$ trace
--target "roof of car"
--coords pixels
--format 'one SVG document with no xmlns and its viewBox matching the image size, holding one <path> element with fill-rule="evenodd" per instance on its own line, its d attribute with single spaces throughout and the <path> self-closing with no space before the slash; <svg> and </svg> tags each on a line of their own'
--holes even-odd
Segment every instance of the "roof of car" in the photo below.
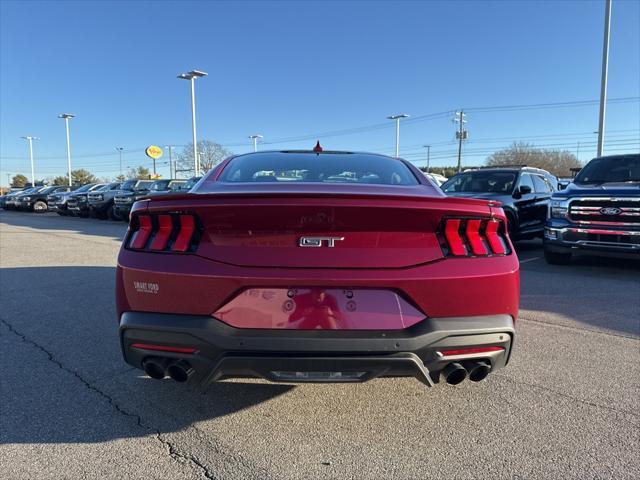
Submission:
<svg viewBox="0 0 640 480">
<path fill-rule="evenodd" d="M 532 167 L 525 165 L 501 165 L 499 166 L 487 166 L 473 167 L 468 169 L 463 172 L 476 171 L 494 170 L 513 171 L 519 171 L 523 170 L 530 171 L 552 175 L 548 171 L 536 167 Z"/>
</svg>

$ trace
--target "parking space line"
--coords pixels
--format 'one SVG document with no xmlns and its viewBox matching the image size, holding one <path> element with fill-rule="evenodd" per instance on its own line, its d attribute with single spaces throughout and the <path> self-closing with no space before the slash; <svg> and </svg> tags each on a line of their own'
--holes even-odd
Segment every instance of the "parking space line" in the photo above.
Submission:
<svg viewBox="0 0 640 480">
<path fill-rule="evenodd" d="M 527 263 L 537 260 L 543 257 L 532 257 L 534 258 L 529 258 L 524 260 L 520 260 L 519 262 L 520 264 Z"/>
</svg>

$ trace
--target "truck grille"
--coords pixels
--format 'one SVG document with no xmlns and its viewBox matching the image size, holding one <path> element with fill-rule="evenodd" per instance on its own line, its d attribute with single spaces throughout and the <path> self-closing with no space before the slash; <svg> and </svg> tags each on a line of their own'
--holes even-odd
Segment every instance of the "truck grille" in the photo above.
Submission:
<svg viewBox="0 0 640 480">
<path fill-rule="evenodd" d="M 133 202 L 133 198 L 131 197 L 115 197 L 114 199 L 114 203 L 120 205 L 129 205 Z"/>
<path fill-rule="evenodd" d="M 571 201 L 569 209 L 569 216 L 572 221 L 585 224 L 612 225 L 625 225 L 640 226 L 640 198 L 622 198 L 592 198 L 578 199 Z"/>
</svg>

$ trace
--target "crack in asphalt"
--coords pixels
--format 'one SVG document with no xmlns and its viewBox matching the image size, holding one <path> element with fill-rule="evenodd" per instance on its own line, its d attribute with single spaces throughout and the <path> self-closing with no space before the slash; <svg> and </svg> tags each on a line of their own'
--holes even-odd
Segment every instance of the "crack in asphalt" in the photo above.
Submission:
<svg viewBox="0 0 640 480">
<path fill-rule="evenodd" d="M 0 318 L 0 322 L 6 326 L 10 331 L 17 336 L 24 342 L 31 345 L 44 353 L 48 358 L 48 360 L 56 365 L 62 370 L 74 376 L 89 390 L 97 394 L 107 400 L 110 405 L 120 414 L 131 418 L 135 420 L 137 426 L 153 433 L 155 437 L 166 449 L 171 458 L 179 463 L 182 461 L 186 461 L 197 467 L 206 479 L 215 480 L 216 478 L 206 465 L 199 460 L 195 455 L 187 453 L 183 453 L 175 444 L 164 437 L 160 431 L 145 424 L 140 415 L 128 411 L 122 407 L 109 395 L 100 389 L 77 372 L 71 369 L 55 358 L 53 354 L 45 347 L 27 337 L 27 336 L 19 331 L 11 324 L 2 318 Z"/>
<path fill-rule="evenodd" d="M 518 385 L 525 385 L 530 387 L 537 388 L 564 398 L 578 402 L 591 407 L 599 408 L 622 414 L 629 415 L 635 418 L 640 418 L 640 415 L 629 411 L 618 409 L 579 398 L 573 396 L 551 388 L 540 384 L 536 384 L 523 381 L 516 380 L 502 373 L 494 372 L 492 375 Z"/>
</svg>

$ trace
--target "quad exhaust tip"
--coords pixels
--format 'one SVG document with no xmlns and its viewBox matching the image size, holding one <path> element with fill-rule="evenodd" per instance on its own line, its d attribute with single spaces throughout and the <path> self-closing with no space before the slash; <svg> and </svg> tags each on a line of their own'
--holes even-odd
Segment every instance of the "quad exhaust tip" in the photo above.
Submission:
<svg viewBox="0 0 640 480">
<path fill-rule="evenodd" d="M 183 360 L 180 360 L 169 365 L 166 370 L 169 377 L 177 382 L 184 383 L 192 376 L 195 371 L 187 361 Z"/>
<path fill-rule="evenodd" d="M 443 370 L 443 375 L 447 383 L 451 385 L 457 385 L 464 381 L 467 376 L 467 370 L 459 363 L 455 362 L 453 363 L 449 363 Z"/>
<path fill-rule="evenodd" d="M 491 366 L 485 361 L 469 361 L 463 362 L 463 366 L 467 371 L 469 376 L 469 380 L 474 382 L 478 382 L 483 380 L 487 377 L 491 370 Z"/>
<path fill-rule="evenodd" d="M 154 379 L 162 379 L 166 376 L 165 372 L 167 368 L 169 361 L 170 360 L 158 357 L 147 357 L 142 362 L 142 366 L 145 373 L 150 377 Z"/>
</svg>

